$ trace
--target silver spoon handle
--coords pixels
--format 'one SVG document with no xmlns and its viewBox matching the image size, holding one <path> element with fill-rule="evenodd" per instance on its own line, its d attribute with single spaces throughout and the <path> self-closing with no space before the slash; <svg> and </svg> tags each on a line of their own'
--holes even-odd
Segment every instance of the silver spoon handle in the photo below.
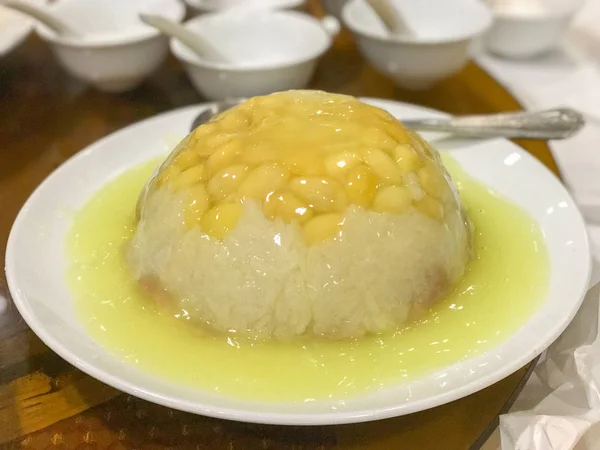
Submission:
<svg viewBox="0 0 600 450">
<path fill-rule="evenodd" d="M 563 108 L 534 112 L 523 112 L 476 116 L 467 116 L 437 119 L 426 119 L 402 121 L 406 126 L 418 131 L 431 131 L 446 132 L 463 137 L 483 138 L 502 137 L 514 139 L 538 139 L 547 140 L 568 138 L 581 129 L 585 123 L 583 116 L 574 110 Z"/>
</svg>

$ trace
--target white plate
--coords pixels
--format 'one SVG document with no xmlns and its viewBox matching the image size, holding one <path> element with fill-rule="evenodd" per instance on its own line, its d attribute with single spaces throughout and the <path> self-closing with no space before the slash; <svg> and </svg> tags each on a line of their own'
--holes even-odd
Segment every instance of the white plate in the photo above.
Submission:
<svg viewBox="0 0 600 450">
<path fill-rule="evenodd" d="M 92 340 L 77 320 L 70 295 L 65 284 L 64 237 L 71 223 L 70 211 L 80 208 L 92 194 L 113 178 L 129 168 L 169 150 L 177 140 L 185 135 L 192 120 L 202 107 L 196 106 L 170 112 L 128 127 L 101 140 L 79 153 L 54 172 L 31 196 L 17 217 L 10 235 L 6 255 L 6 270 L 9 287 L 17 308 L 34 332 L 54 351 L 81 370 L 102 381 L 130 394 L 170 407 L 205 415 L 241 421 L 277 424 L 327 424 L 366 421 L 407 414 L 453 401 L 493 384 L 527 364 L 555 340 L 573 318 L 587 289 L 590 269 L 590 254 L 583 220 L 573 201 L 560 182 L 540 163 L 519 147 L 505 140 L 477 142 L 451 152 L 468 172 L 524 208 L 539 222 L 545 236 L 551 261 L 551 277 L 548 297 L 536 314 L 507 341 L 481 356 L 457 363 L 418 380 L 351 399 L 308 403 L 271 403 L 237 400 L 180 386 L 144 373 L 121 361 Z M 369 100 L 400 118 L 429 116 L 440 114 L 425 109 L 389 101 Z"/>
<path fill-rule="evenodd" d="M 32 29 L 34 21 L 27 16 L 18 12 L 11 10 L 0 5 L 0 57 L 7 53 L 21 43 L 29 34 Z M 30 0 L 28 1 L 37 4 L 42 4 L 46 2 L 46 0 Z"/>
</svg>

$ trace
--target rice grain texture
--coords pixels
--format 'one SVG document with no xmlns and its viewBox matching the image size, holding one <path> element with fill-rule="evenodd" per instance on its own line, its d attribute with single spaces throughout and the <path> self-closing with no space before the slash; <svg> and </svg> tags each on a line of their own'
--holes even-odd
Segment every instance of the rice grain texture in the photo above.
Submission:
<svg viewBox="0 0 600 450">
<path fill-rule="evenodd" d="M 263 339 L 273 338 L 288 339 L 297 336 L 319 336 L 336 339 L 352 338 L 393 329 L 422 314 L 437 300 L 450 291 L 463 274 L 470 255 L 471 229 L 457 193 L 436 152 L 417 136 L 405 130 L 398 121 L 393 125 L 409 140 L 394 145 L 410 146 L 409 150 L 418 156 L 418 165 L 403 168 L 407 157 L 397 159 L 398 171 L 371 170 L 370 160 L 394 154 L 392 149 L 373 154 L 363 147 L 330 169 L 325 163 L 321 173 L 304 177 L 285 163 L 266 166 L 259 156 L 256 167 L 277 168 L 283 175 L 273 178 L 274 189 L 240 188 L 241 184 L 255 168 L 239 164 L 245 151 L 255 151 L 257 146 L 244 146 L 244 137 L 254 130 L 234 136 L 242 144 L 221 168 L 210 173 L 210 158 L 222 149 L 218 143 L 208 150 L 189 137 L 161 169 L 159 175 L 181 161 L 182 155 L 202 169 L 194 182 L 177 184 L 189 167 L 163 182 L 154 182 L 143 199 L 138 227 L 126 254 L 136 278 L 160 286 L 169 299 L 169 308 L 180 316 L 219 332 L 233 332 Z M 280 95 L 284 101 L 277 114 L 285 116 L 285 106 L 291 107 L 299 133 L 307 132 L 319 122 L 304 121 L 299 112 L 321 110 L 325 102 L 361 103 L 351 97 L 300 91 L 264 97 L 271 109 Z M 364 178 L 374 176 L 377 181 L 369 204 L 352 202 L 352 186 L 343 181 L 353 177 L 349 162 L 359 158 Z M 313 201 L 283 186 L 296 178 L 300 192 L 315 176 L 325 180 L 324 194 Z M 201 211 L 197 222 L 190 222 L 189 204 Z M 235 205 L 236 217 L 226 217 L 222 204 Z M 225 219 L 227 227 L 216 236 L 208 224 L 221 224 Z M 208 188 L 225 180 L 226 195 Z M 327 149 L 320 153 L 308 153 L 325 158 L 341 152 Z M 329 188 L 327 183 L 347 189 L 347 196 Z M 369 106 L 362 114 L 387 114 Z M 254 107 L 264 118 L 265 112 L 259 98 Z M 239 175 L 243 180 L 227 179 L 222 172 Z M 307 240 L 308 233 L 324 235 L 316 241 Z M 298 98 L 303 103 L 301 110 L 293 110 Z M 289 145 L 298 153 L 293 133 Z M 224 132 L 218 130 L 206 138 L 214 139 Z M 345 201 L 343 208 L 336 209 L 335 200 Z M 278 204 L 268 204 L 282 191 Z M 292 215 L 281 213 L 290 204 Z M 256 196 L 239 194 L 260 191 Z M 331 205 L 332 212 L 323 211 Z M 207 155 L 193 159 L 203 152 Z"/>
</svg>

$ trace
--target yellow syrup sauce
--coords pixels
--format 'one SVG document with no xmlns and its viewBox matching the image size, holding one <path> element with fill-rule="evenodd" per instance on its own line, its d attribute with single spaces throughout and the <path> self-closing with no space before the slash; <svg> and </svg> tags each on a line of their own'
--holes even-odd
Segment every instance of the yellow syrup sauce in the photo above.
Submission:
<svg viewBox="0 0 600 450">
<path fill-rule="evenodd" d="M 145 372 L 168 381 L 237 398 L 271 401 L 304 401 L 308 399 L 346 398 L 411 379 L 485 352 L 505 340 L 528 319 L 544 299 L 549 285 L 549 260 L 541 230 L 528 214 L 464 173 L 458 163 L 445 154 L 444 161 L 456 184 L 475 228 L 476 251 L 464 278 L 452 294 L 438 304 L 424 318 L 401 331 L 344 342 L 310 340 L 254 342 L 238 340 L 231 336 L 214 337 L 181 320 L 160 314 L 155 310 L 152 301 L 139 290 L 125 262 L 124 246 L 133 235 L 135 224 L 135 208 L 139 192 L 159 162 L 153 161 L 130 170 L 107 184 L 77 213 L 67 238 L 68 282 L 80 320 L 95 340 L 118 357 Z"/>
</svg>

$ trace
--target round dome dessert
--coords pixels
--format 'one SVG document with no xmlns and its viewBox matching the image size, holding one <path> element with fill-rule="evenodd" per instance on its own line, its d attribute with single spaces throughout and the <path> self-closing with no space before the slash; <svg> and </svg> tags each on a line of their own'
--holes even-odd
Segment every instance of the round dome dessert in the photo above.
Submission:
<svg viewBox="0 0 600 450">
<path fill-rule="evenodd" d="M 170 312 L 218 332 L 233 332 L 259 338 L 290 338 L 296 336 L 319 336 L 336 339 L 353 338 L 397 328 L 419 316 L 448 292 L 463 275 L 471 250 L 470 225 L 456 190 L 437 153 L 425 141 L 386 112 L 349 96 L 313 91 L 289 91 L 251 99 L 227 111 L 190 133 L 163 163 L 140 198 L 137 229 L 128 249 L 128 260 L 137 279 Z"/>
</svg>

